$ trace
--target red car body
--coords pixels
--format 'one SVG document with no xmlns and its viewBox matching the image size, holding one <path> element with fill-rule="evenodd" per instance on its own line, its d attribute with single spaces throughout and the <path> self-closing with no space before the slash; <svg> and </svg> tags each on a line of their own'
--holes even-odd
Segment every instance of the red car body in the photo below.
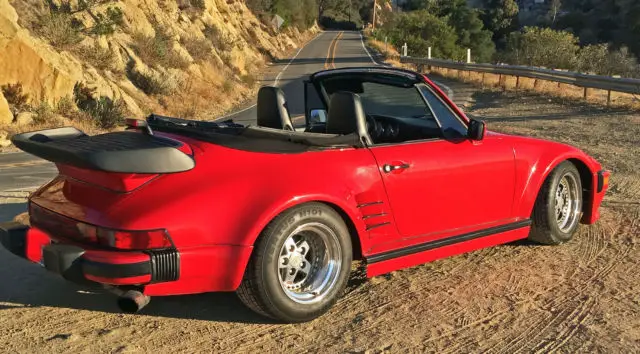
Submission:
<svg viewBox="0 0 640 354">
<path fill-rule="evenodd" d="M 29 201 L 32 227 L 20 229 L 26 232 L 25 257 L 34 262 L 41 262 L 43 246 L 52 242 L 80 246 L 83 250 L 81 272 L 86 281 L 114 286 L 137 285 L 145 295 L 171 295 L 236 290 L 240 284 L 257 238 L 268 223 L 285 210 L 310 201 L 327 203 L 341 214 L 351 230 L 354 253 L 364 260 L 370 277 L 465 252 L 527 238 L 533 206 L 543 181 L 559 163 L 569 160 L 579 169 L 584 191 L 582 224 L 593 224 L 599 217 L 598 209 L 607 188 L 608 174 L 597 161 L 576 148 L 558 143 L 490 132 L 480 141 L 466 140 L 455 144 L 445 140 L 356 148 L 346 148 L 290 154 L 243 151 L 180 135 L 155 132 L 160 136 L 183 142 L 182 150 L 192 155 L 196 168 L 179 173 L 159 174 L 131 174 L 102 172 L 58 164 L 60 175 L 33 194 Z M 125 250 L 109 249 L 68 236 L 64 225 L 75 225 L 79 222 L 113 230 L 153 230 L 158 235 L 166 233 L 171 251 Z M 464 119 L 469 119 L 425 76 L 424 81 Z M 388 173 L 382 172 L 383 164 L 411 166 Z"/>
</svg>

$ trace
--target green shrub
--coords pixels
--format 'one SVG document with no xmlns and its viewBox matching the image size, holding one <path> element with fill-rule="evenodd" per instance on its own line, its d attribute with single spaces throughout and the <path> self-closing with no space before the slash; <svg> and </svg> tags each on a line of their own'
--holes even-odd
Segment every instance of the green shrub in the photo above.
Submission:
<svg viewBox="0 0 640 354">
<path fill-rule="evenodd" d="M 229 37 L 224 35 L 216 26 L 212 26 L 206 25 L 203 32 L 206 38 L 212 43 L 213 47 L 217 49 L 222 52 L 225 52 L 231 50 L 233 46 L 233 40 Z"/>
<path fill-rule="evenodd" d="M 240 79 L 243 84 L 247 87 L 252 88 L 256 85 L 258 81 L 256 76 L 255 75 L 251 73 L 247 73 L 247 74 L 241 76 Z"/>
<path fill-rule="evenodd" d="M 47 102 L 43 101 L 38 104 L 33 110 L 34 115 L 33 118 L 33 122 L 37 124 L 41 124 L 50 123 L 55 119 L 55 113 L 52 108 Z"/>
<path fill-rule="evenodd" d="M 70 14 L 64 13 L 56 13 L 54 12 L 42 17 L 39 24 L 35 29 L 38 34 L 46 39 L 49 43 L 57 48 L 64 49 L 68 49 L 72 48 L 82 41 L 82 25 L 73 18 Z"/>
<path fill-rule="evenodd" d="M 123 123 L 126 112 L 126 107 L 123 101 L 116 99 L 114 100 L 105 96 L 101 96 L 95 99 L 95 89 L 90 88 L 79 82 L 74 87 L 74 101 L 79 109 L 89 115 L 97 126 L 103 129 L 111 129 Z M 72 107 L 64 107 L 70 116 L 74 116 Z M 58 113 L 62 114 L 60 106 L 62 99 L 58 104 Z M 64 105 L 68 106 L 69 103 L 65 102 Z"/>
<path fill-rule="evenodd" d="M 575 70 L 578 65 L 578 52 L 580 48 L 578 44 L 578 39 L 573 34 L 563 31 L 556 31 L 548 28 L 526 27 L 522 32 L 514 32 L 509 36 L 506 51 L 502 56 L 502 60 L 510 64 L 515 64 L 562 69 Z"/>
<path fill-rule="evenodd" d="M 124 21 L 123 18 L 123 13 L 121 9 L 117 7 L 108 7 L 105 13 L 96 12 L 94 18 L 95 22 L 93 26 L 90 31 L 92 34 L 99 35 L 108 35 L 114 33 L 117 27 L 122 26 Z"/>
<path fill-rule="evenodd" d="M 20 111 L 24 109 L 28 106 L 29 95 L 24 93 L 23 92 L 23 87 L 21 83 L 17 83 L 11 84 L 2 85 L 1 89 L 4 96 L 8 103 L 13 106 L 15 110 Z"/>
<path fill-rule="evenodd" d="M 63 97 L 56 103 L 55 108 L 55 112 L 65 117 L 69 117 L 73 116 L 76 111 L 76 106 L 73 101 L 73 100 L 68 97 Z"/>
<path fill-rule="evenodd" d="M 232 91 L 233 89 L 233 83 L 231 80 L 227 79 L 225 79 L 222 84 L 222 90 L 224 93 L 228 93 Z"/>
<path fill-rule="evenodd" d="M 95 88 L 91 88 L 87 87 L 83 82 L 79 82 L 74 85 L 74 91 L 73 89 L 74 97 L 74 101 L 77 107 L 83 111 L 87 111 L 91 110 L 94 106 L 95 102 Z"/>
<path fill-rule="evenodd" d="M 158 64 L 165 67 L 176 68 L 184 68 L 188 67 L 189 63 L 172 49 L 171 37 L 164 30 L 156 29 L 156 36 L 147 36 L 141 33 L 137 33 L 133 35 L 134 46 L 136 53 L 143 61 L 149 65 L 153 65 Z"/>
<path fill-rule="evenodd" d="M 446 23 L 444 19 L 439 18 L 425 10 L 420 11 L 415 11 L 398 15 L 391 21 L 385 24 L 380 30 L 380 37 L 387 36 L 390 41 L 398 48 L 407 42 L 409 50 L 409 55 L 419 57 L 426 57 L 428 53 L 428 47 L 432 47 L 432 56 L 436 58 L 461 60 L 465 54 L 465 50 L 456 44 L 458 37 L 454 28 Z"/>
<path fill-rule="evenodd" d="M 73 49 L 73 53 L 77 55 L 80 58 L 86 61 L 98 69 L 105 70 L 115 70 L 115 65 L 116 57 L 114 53 L 108 48 L 103 48 L 95 42 L 93 46 L 83 45 L 78 46 Z"/>
<path fill-rule="evenodd" d="M 171 75 L 163 73 L 158 73 L 153 71 L 149 72 L 141 72 L 132 69 L 128 71 L 128 76 L 132 83 L 148 95 L 165 95 L 173 93 L 176 91 L 177 85 L 176 81 Z"/>
<path fill-rule="evenodd" d="M 185 47 L 191 56 L 195 61 L 204 61 L 210 58 L 212 53 L 212 49 L 211 42 L 206 39 L 199 38 L 194 36 L 190 36 L 183 39 L 182 43 Z"/>
<path fill-rule="evenodd" d="M 93 108 L 87 112 L 94 119 L 96 124 L 101 128 L 106 129 L 111 129 L 124 123 L 126 108 L 125 104 L 120 100 L 113 100 L 108 97 L 103 96 L 96 100 Z"/>
</svg>

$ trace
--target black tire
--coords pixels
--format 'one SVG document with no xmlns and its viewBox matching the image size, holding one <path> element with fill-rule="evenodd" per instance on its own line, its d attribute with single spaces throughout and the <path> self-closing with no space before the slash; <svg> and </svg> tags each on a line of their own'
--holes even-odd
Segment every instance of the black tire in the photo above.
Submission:
<svg viewBox="0 0 640 354">
<path fill-rule="evenodd" d="M 579 225 L 580 219 L 582 217 L 583 193 L 581 184 L 580 175 L 576 167 L 570 161 L 565 161 L 558 165 L 547 178 L 543 184 L 540 190 L 535 203 L 532 215 L 532 226 L 528 238 L 535 242 L 548 245 L 558 245 L 566 242 L 572 239 Z M 556 209 L 557 202 L 556 199 L 556 193 L 561 193 L 565 187 L 569 193 L 576 193 L 572 203 L 567 207 L 568 219 L 564 225 Z M 566 205 L 561 202 L 560 205 Z M 573 186 L 566 188 L 572 184 Z"/>
<path fill-rule="evenodd" d="M 343 219 L 337 212 L 327 205 L 313 202 L 301 205 L 285 211 L 270 222 L 258 238 L 241 284 L 237 291 L 240 300 L 249 308 L 262 315 L 285 322 L 302 322 L 314 319 L 325 313 L 342 295 L 350 275 L 352 256 L 352 246 L 348 229 Z M 312 253 L 340 255 L 340 261 L 335 257 L 321 257 L 325 258 L 333 258 L 340 267 L 317 266 L 309 260 L 308 266 L 312 266 L 310 274 L 323 274 L 319 269 L 324 269 L 332 274 L 330 285 L 323 288 L 321 295 L 311 295 L 307 292 L 301 292 L 302 296 L 312 296 L 308 303 L 302 303 L 293 299 L 292 290 L 284 290 L 288 283 L 282 280 L 282 272 L 288 272 L 289 268 L 282 270 L 288 259 L 284 245 L 295 237 L 291 234 L 297 229 L 308 227 L 313 224 L 331 236 L 325 236 L 338 246 L 330 253 L 321 253 L 323 243 L 311 243 L 319 246 L 314 251 L 310 245 L 308 255 L 319 262 L 323 262 Z M 301 258 L 290 253 L 292 263 L 301 264 Z M 304 237 L 313 238 L 313 232 L 307 232 Z"/>
</svg>

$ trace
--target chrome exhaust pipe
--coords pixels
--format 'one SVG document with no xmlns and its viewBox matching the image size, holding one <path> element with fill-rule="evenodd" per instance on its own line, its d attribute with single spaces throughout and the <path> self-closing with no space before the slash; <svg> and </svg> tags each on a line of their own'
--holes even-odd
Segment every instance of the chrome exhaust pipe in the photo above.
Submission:
<svg viewBox="0 0 640 354">
<path fill-rule="evenodd" d="M 138 291 L 133 290 L 129 290 L 123 294 L 118 298 L 117 303 L 121 311 L 128 313 L 135 313 L 139 311 L 143 308 L 149 303 L 151 298 L 149 296 L 145 295 Z"/>
</svg>

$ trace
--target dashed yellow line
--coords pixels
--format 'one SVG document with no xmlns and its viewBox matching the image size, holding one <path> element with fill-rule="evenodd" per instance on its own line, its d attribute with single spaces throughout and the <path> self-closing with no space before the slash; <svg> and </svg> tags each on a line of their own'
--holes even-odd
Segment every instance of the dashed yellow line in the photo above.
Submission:
<svg viewBox="0 0 640 354">
<path fill-rule="evenodd" d="M 336 68 L 335 63 L 335 54 L 338 42 L 344 33 L 340 31 L 332 41 L 328 49 L 327 56 L 324 67 L 325 69 Z"/>
</svg>

